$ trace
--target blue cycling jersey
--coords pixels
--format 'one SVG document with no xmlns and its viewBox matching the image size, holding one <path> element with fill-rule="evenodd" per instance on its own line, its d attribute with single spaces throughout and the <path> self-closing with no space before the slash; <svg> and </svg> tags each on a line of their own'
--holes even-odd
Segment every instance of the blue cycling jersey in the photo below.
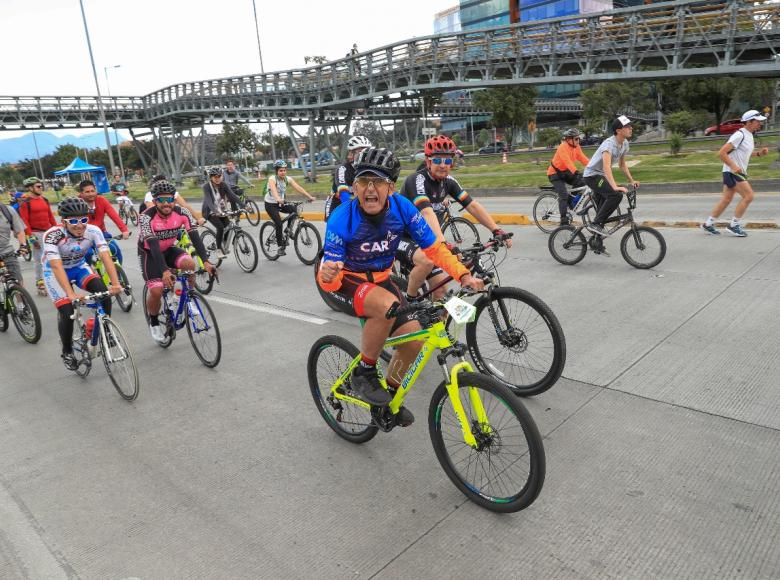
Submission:
<svg viewBox="0 0 780 580">
<path fill-rule="evenodd" d="M 355 272 L 381 272 L 391 267 L 402 236 L 406 231 L 423 250 L 435 244 L 436 237 L 421 214 L 409 200 L 397 194 L 393 194 L 388 197 L 388 207 L 381 222 L 375 226 L 360 208 L 359 202 L 356 198 L 338 207 L 331 215 L 327 223 L 324 248 L 324 261 L 344 262 L 344 269 Z"/>
</svg>

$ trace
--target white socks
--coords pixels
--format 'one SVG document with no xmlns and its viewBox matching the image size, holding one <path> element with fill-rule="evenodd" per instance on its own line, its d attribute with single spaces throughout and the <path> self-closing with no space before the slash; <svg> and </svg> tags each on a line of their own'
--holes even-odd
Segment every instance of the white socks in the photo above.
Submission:
<svg viewBox="0 0 780 580">
<path fill-rule="evenodd" d="M 709 227 L 714 225 L 716 220 L 716 218 L 709 216 L 706 221 L 705 224 Z"/>
<path fill-rule="evenodd" d="M 733 217 L 731 221 L 731 227 L 735 227 L 739 225 L 740 221 L 738 218 L 734 217 Z"/>
</svg>

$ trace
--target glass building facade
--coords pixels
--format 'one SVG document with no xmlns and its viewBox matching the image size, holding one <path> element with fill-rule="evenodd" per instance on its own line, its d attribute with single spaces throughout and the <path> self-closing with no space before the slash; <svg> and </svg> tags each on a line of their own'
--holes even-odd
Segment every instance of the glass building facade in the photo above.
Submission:
<svg viewBox="0 0 780 580">
<path fill-rule="evenodd" d="M 510 17 L 509 2 L 517 2 L 517 0 L 460 0 L 460 15 L 461 25 L 463 30 L 470 30 L 507 25 L 511 24 Z"/>
<path fill-rule="evenodd" d="M 438 13 L 434 17 L 434 34 L 442 34 L 459 32 L 461 29 L 460 13 L 459 6 L 456 5 L 451 8 Z"/>
<path fill-rule="evenodd" d="M 613 0 L 519 0 L 520 6 L 520 22 L 527 22 L 574 15 L 605 11 L 613 8 Z"/>
</svg>

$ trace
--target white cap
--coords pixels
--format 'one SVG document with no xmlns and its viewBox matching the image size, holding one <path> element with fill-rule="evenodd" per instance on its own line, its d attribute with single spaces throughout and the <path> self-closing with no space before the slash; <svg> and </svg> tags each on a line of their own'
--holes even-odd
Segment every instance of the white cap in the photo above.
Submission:
<svg viewBox="0 0 780 580">
<path fill-rule="evenodd" d="M 756 110 L 749 110 L 742 115 L 741 120 L 742 122 L 746 122 L 751 120 L 764 121 L 768 118 L 761 114 Z"/>
</svg>

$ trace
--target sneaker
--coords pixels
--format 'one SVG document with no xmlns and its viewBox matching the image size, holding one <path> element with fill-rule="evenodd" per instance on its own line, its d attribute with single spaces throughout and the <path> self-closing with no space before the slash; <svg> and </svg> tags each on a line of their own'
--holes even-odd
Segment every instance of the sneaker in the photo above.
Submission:
<svg viewBox="0 0 780 580">
<path fill-rule="evenodd" d="M 165 340 L 165 334 L 164 329 L 162 325 L 158 325 L 154 326 L 150 325 L 150 333 L 153 339 L 158 343 L 163 343 Z"/>
<path fill-rule="evenodd" d="M 592 223 L 587 226 L 588 231 L 597 235 L 599 235 L 603 237 L 607 237 L 608 235 L 603 228 L 603 227 Z"/>
<path fill-rule="evenodd" d="M 376 368 L 367 369 L 359 365 L 352 373 L 351 382 L 353 391 L 369 404 L 377 406 L 386 406 L 391 402 L 392 398 L 390 394 L 382 385 L 379 380 Z"/>
<path fill-rule="evenodd" d="M 726 226 L 727 231 L 738 237 L 747 237 L 748 234 L 745 232 L 739 224 L 734 226 L 730 225 Z"/>
<path fill-rule="evenodd" d="M 396 416 L 396 424 L 401 427 L 407 427 L 411 425 L 415 420 L 414 416 L 410 410 L 403 406 L 401 406 Z"/>
<path fill-rule="evenodd" d="M 721 231 L 720 233 L 714 226 L 714 224 L 712 225 L 708 225 L 704 223 L 700 225 L 701 229 L 702 229 L 711 235 L 720 235 Z"/>
<path fill-rule="evenodd" d="M 222 260 L 227 258 L 229 256 L 220 249 L 219 248 L 216 252 L 216 259 Z"/>
<path fill-rule="evenodd" d="M 278 255 L 281 256 L 285 256 L 286 254 L 286 244 L 283 245 L 279 247 Z"/>
<path fill-rule="evenodd" d="M 65 366 L 67 370 L 73 371 L 78 368 L 78 362 L 75 357 L 71 352 L 66 354 L 61 354 L 61 357 Z"/>
</svg>

